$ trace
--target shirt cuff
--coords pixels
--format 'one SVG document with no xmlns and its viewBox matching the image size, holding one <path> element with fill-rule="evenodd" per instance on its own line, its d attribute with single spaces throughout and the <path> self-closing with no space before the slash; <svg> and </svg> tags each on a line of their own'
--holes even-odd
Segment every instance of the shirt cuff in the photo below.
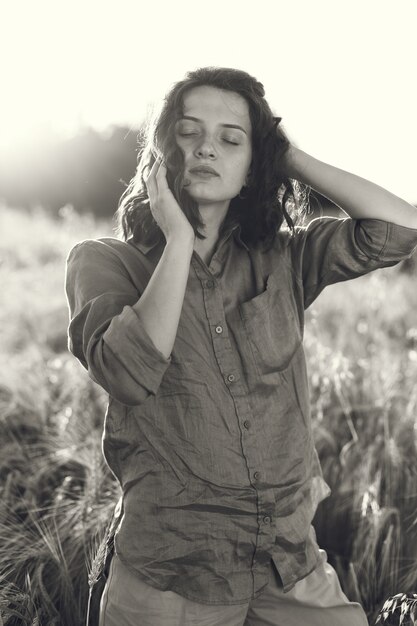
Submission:
<svg viewBox="0 0 417 626">
<path fill-rule="evenodd" d="M 136 382 L 155 395 L 160 385 L 163 376 L 171 361 L 171 357 L 166 358 L 157 348 L 143 326 L 143 322 L 131 306 L 125 306 L 120 314 L 112 320 L 103 337 L 104 342 L 123 365 Z"/>
<path fill-rule="evenodd" d="M 365 218 L 356 220 L 355 229 L 355 238 L 358 246 L 365 256 L 372 259 L 390 262 L 399 261 L 412 255 L 417 246 L 417 229 L 410 228 L 382 220 Z"/>
</svg>

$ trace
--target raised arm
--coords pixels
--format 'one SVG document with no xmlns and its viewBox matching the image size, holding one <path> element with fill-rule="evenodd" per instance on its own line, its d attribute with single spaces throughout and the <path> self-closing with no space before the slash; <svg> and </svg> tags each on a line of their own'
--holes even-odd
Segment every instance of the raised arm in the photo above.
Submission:
<svg viewBox="0 0 417 626">
<path fill-rule="evenodd" d="M 159 261 L 143 292 L 139 293 L 120 258 L 109 245 L 102 241 L 88 240 L 75 246 L 69 255 L 67 262 L 66 287 L 71 319 L 69 327 L 69 348 L 88 371 L 91 378 L 98 383 L 115 399 L 127 405 L 137 405 L 145 401 L 149 395 L 156 393 L 166 369 L 170 363 L 170 355 L 175 340 L 187 282 L 194 240 L 194 233 L 191 226 L 167 189 L 164 171 L 160 171 L 161 183 L 158 191 L 156 174 L 159 170 L 155 167 L 148 180 L 153 213 L 164 227 L 166 245 Z"/>
<path fill-rule="evenodd" d="M 298 180 L 311 187 L 332 201 L 351 217 L 360 219 L 364 218 L 381 220 L 417 230 L 417 208 L 378 185 L 358 176 L 318 160 L 305 152 L 291 145 L 283 158 L 283 168 L 287 176 Z"/>
<path fill-rule="evenodd" d="M 175 199 L 168 185 L 166 177 L 166 166 L 159 158 L 154 164 L 146 182 L 152 214 L 165 235 L 167 244 L 163 254 L 163 258 L 153 274 L 145 291 L 140 300 L 134 308 L 136 312 L 141 318 L 145 328 L 157 347 L 167 358 L 170 354 L 175 340 L 189 272 L 190 260 L 192 255 L 195 238 L 193 229 Z"/>
<path fill-rule="evenodd" d="M 357 277 L 379 268 L 392 266 L 414 253 L 417 245 L 417 208 L 379 186 L 360 177 L 320 161 L 291 145 L 282 160 L 282 167 L 287 176 L 307 184 L 332 201 L 349 215 L 345 218 L 320 217 L 312 220 L 307 227 L 298 227 L 291 247 L 293 256 L 292 263 L 296 275 L 304 290 L 304 307 L 307 308 L 327 285 Z"/>
</svg>

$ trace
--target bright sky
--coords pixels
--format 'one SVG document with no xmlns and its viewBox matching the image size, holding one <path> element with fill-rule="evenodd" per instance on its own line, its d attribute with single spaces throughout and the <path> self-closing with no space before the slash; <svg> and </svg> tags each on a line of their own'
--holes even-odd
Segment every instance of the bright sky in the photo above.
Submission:
<svg viewBox="0 0 417 626">
<path fill-rule="evenodd" d="M 257 0 L 249 3 L 244 0 L 153 0 L 146 7 L 142 0 L 73 0 L 67 3 L 60 0 L 17 1 L 5 4 L 2 10 L 0 46 L 2 95 L 0 123 L 0 149 L 16 154 L 33 137 L 41 150 L 40 126 L 67 133 L 75 132 L 79 125 L 92 125 L 101 130 L 112 123 L 139 124 L 151 104 L 188 70 L 207 65 L 234 67 L 248 71 L 264 84 L 268 100 L 290 137 L 298 147 L 322 160 L 372 180 L 412 203 L 417 203 L 417 30 L 417 0 Z"/>
</svg>

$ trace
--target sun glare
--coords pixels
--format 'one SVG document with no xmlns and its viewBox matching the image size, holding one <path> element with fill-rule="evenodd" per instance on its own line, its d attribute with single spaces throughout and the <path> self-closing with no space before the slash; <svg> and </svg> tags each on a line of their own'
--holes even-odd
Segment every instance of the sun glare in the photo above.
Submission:
<svg viewBox="0 0 417 626">
<path fill-rule="evenodd" d="M 412 202 L 417 202 L 414 148 L 417 142 L 414 75 L 416 62 L 414 26 L 417 18 L 417 4 L 404 0 L 401 11 L 394 11 L 383 5 L 352 0 L 336 4 L 330 0 L 286 4 L 285 8 L 265 2 L 270 19 L 264 20 L 258 34 L 250 15 L 246 15 L 233 0 L 229 3 L 212 0 L 209 11 L 187 0 L 161 6 L 152 4 L 142 8 L 136 1 L 120 0 L 116 8 L 94 0 L 75 0 L 66 6 L 50 0 L 10 3 L 3 13 L 0 52 L 3 63 L 1 83 L 5 93 L 2 99 L 0 122 L 0 152 L 12 161 L 28 150 L 36 154 L 58 136 L 68 136 L 90 125 L 101 131 L 113 123 L 139 127 L 151 103 L 187 70 L 206 65 L 235 67 L 252 73 L 265 85 L 267 98 L 291 138 L 299 147 L 316 156 L 371 179 Z M 233 25 L 233 33 L 225 30 L 226 24 Z"/>
</svg>

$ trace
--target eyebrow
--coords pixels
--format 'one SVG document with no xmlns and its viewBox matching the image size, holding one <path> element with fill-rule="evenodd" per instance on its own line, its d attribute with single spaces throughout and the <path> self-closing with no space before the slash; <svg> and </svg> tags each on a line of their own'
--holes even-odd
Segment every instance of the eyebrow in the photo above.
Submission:
<svg viewBox="0 0 417 626">
<path fill-rule="evenodd" d="M 246 135 L 247 133 L 241 126 L 233 124 L 221 124 L 221 126 L 228 128 L 234 128 L 243 131 Z M 204 121 L 200 119 L 192 116 L 183 115 L 180 119 L 187 119 L 201 123 Z"/>
</svg>

